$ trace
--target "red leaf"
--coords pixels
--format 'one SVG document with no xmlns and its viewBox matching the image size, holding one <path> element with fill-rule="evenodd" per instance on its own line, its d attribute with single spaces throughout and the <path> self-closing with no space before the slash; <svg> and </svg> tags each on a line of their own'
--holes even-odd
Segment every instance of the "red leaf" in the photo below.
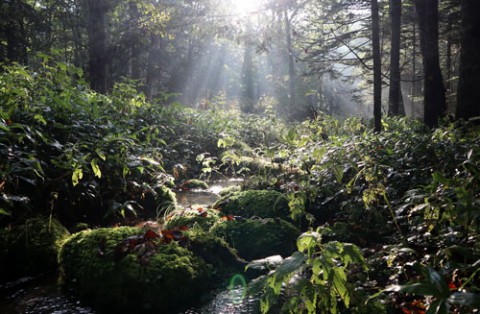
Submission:
<svg viewBox="0 0 480 314">
<path fill-rule="evenodd" d="M 145 241 L 161 237 L 158 234 L 151 230 L 147 230 L 145 234 L 144 233 L 144 237 Z"/>
</svg>

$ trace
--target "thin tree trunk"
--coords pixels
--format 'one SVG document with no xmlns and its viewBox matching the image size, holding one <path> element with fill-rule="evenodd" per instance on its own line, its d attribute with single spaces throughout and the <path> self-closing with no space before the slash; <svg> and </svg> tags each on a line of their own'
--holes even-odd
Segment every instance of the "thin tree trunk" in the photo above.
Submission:
<svg viewBox="0 0 480 314">
<path fill-rule="evenodd" d="M 389 7 L 390 5 L 391 32 L 391 36 L 390 73 L 389 100 L 389 115 L 397 116 L 398 115 L 404 116 L 405 114 L 404 106 L 402 98 L 401 89 L 400 57 L 401 29 L 401 18 L 402 4 L 401 0 L 390 0 Z"/>
<path fill-rule="evenodd" d="M 289 86 L 289 109 L 291 113 L 295 106 L 295 97 L 296 99 L 295 90 L 295 83 L 296 79 L 295 66 L 292 48 L 291 27 L 291 23 L 288 14 L 288 10 L 285 6 L 284 13 L 284 21 L 285 25 L 286 39 L 288 58 L 288 64 Z"/>
<path fill-rule="evenodd" d="M 460 59 L 460 71 L 457 98 L 457 107 L 456 114 L 457 118 L 467 119 L 480 116 L 480 89 L 478 85 L 480 78 L 480 19 L 479 15 L 480 9 L 480 1 L 476 0 L 464 0 L 462 3 L 462 44 Z"/>
<path fill-rule="evenodd" d="M 130 24 L 131 24 L 129 29 L 130 35 L 130 67 L 129 72 L 131 78 L 135 80 L 139 80 L 141 75 L 140 64 L 140 53 L 141 53 L 139 40 L 139 36 L 137 26 L 139 17 L 139 13 L 138 8 L 136 2 L 131 1 L 129 4 Z"/>
<path fill-rule="evenodd" d="M 434 127 L 438 125 L 439 118 L 445 114 L 446 108 L 445 89 L 439 61 L 439 48 L 438 41 L 439 37 L 438 22 L 439 17 L 438 10 L 438 0 L 414 0 L 415 6 L 417 13 L 417 20 L 420 30 L 420 43 L 423 61 L 424 85 L 424 123 L 430 127 Z"/>
<path fill-rule="evenodd" d="M 158 58 L 159 58 L 159 53 L 161 42 L 161 36 L 158 34 L 152 33 L 150 37 L 151 37 L 147 68 L 145 86 L 145 90 L 144 92 L 147 100 L 152 100 L 155 93 L 155 85 L 157 81 L 158 76 L 160 72 L 160 66 Z"/>
<path fill-rule="evenodd" d="M 373 86 L 374 92 L 374 126 L 375 132 L 381 132 L 381 120 L 382 116 L 381 107 L 381 94 L 382 90 L 381 66 L 380 43 L 380 32 L 379 13 L 378 0 L 372 0 L 371 3 L 372 25 L 372 40 L 374 76 L 374 82 Z"/>
<path fill-rule="evenodd" d="M 88 18 L 87 26 L 88 38 L 88 48 L 89 56 L 88 69 L 90 85 L 92 89 L 100 93 L 105 93 L 107 84 L 107 55 L 106 40 L 107 36 L 106 29 L 106 15 L 108 11 L 108 6 L 105 0 L 87 0 Z"/>
</svg>

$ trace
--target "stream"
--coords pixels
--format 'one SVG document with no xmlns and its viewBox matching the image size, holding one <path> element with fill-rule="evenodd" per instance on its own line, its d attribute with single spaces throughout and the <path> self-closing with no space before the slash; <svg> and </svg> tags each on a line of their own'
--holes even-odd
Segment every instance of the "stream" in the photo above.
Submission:
<svg viewBox="0 0 480 314">
<path fill-rule="evenodd" d="M 61 285 L 58 272 L 30 277 L 25 277 L 6 283 L 0 283 L 0 313 L 5 314 L 15 313 L 30 314 L 95 314 L 96 312 L 76 298 L 74 292 Z M 244 294 L 244 286 L 238 286 L 221 288 L 210 292 L 200 306 L 190 308 L 173 314 L 225 314 L 229 313 L 250 314 L 259 313 L 259 296 L 249 296 Z M 232 179 L 221 181 L 217 181 L 211 184 L 209 190 L 176 191 L 178 204 L 183 207 L 188 207 L 195 204 L 200 205 L 211 205 L 217 200 L 219 192 L 225 187 L 241 184 L 241 180 Z"/>
</svg>

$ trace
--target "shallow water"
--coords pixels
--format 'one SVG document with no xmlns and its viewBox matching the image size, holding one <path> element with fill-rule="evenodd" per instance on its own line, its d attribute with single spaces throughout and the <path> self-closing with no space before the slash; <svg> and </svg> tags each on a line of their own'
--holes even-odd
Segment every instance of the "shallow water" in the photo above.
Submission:
<svg viewBox="0 0 480 314">
<path fill-rule="evenodd" d="M 0 313 L 5 314 L 15 313 L 32 314 L 96 314 L 94 310 L 84 304 L 63 288 L 58 282 L 58 274 L 52 274 L 35 277 L 25 277 L 18 280 L 0 286 Z M 232 288 L 227 287 L 210 292 L 203 305 L 196 307 L 189 308 L 188 310 L 172 313 L 173 314 L 251 314 L 259 313 L 259 296 L 250 296 L 246 295 L 244 286 L 239 285 Z"/>
<path fill-rule="evenodd" d="M 58 283 L 58 274 L 46 274 L 35 277 L 24 277 L 15 281 L 9 282 L 0 286 L 0 313 L 48 314 L 52 313 L 59 314 L 91 314 L 95 313 L 92 309 L 84 305 L 78 300 L 64 291 Z"/>
<path fill-rule="evenodd" d="M 240 185 L 244 181 L 241 179 L 229 179 L 227 180 L 221 180 L 210 183 L 209 186 L 210 186 L 208 190 L 195 189 L 184 191 L 176 191 L 177 201 L 180 206 L 184 207 L 188 207 L 194 205 L 201 205 L 208 206 L 213 204 L 218 198 L 220 193 L 224 188 L 232 186 L 236 186 Z"/>
</svg>

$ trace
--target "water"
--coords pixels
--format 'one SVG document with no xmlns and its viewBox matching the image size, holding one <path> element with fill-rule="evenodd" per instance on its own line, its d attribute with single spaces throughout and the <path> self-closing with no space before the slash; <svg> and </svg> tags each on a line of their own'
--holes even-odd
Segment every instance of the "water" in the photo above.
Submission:
<svg viewBox="0 0 480 314">
<path fill-rule="evenodd" d="M 0 313 L 8 314 L 12 313 L 35 314 L 91 314 L 95 313 L 92 309 L 84 305 L 78 300 L 62 288 L 58 283 L 58 273 L 41 275 L 34 277 L 25 277 L 0 285 Z"/>
<path fill-rule="evenodd" d="M 193 205 L 202 205 L 206 206 L 211 205 L 218 199 L 219 194 L 224 188 L 232 186 L 236 186 L 240 185 L 244 181 L 241 179 L 229 179 L 227 180 L 221 180 L 211 183 L 208 190 L 194 189 L 186 191 L 176 191 L 177 201 L 180 206 L 185 207 L 189 207 Z"/>
</svg>

